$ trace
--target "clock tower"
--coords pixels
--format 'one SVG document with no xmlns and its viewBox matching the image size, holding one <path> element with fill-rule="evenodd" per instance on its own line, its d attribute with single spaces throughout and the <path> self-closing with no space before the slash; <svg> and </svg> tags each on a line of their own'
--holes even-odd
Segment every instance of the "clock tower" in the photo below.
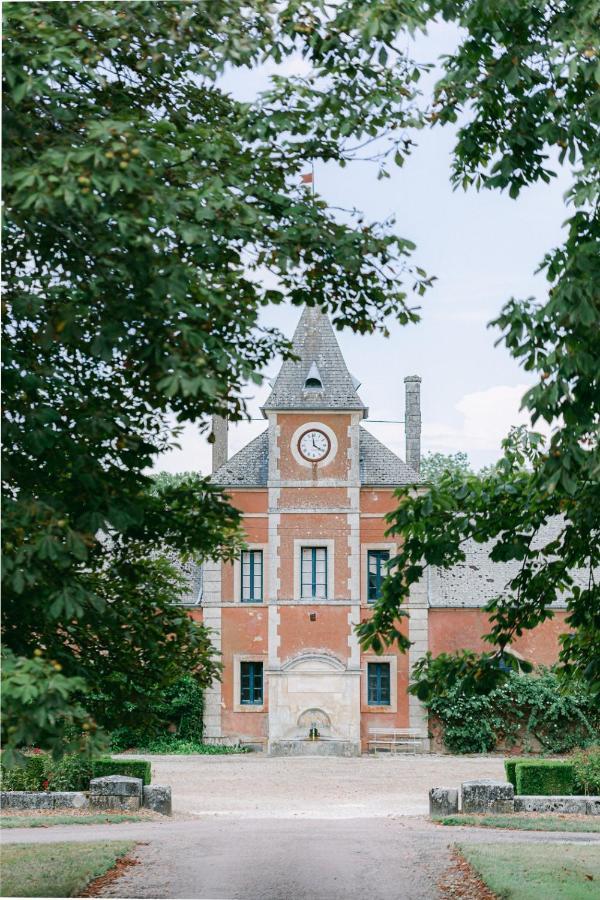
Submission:
<svg viewBox="0 0 600 900">
<path fill-rule="evenodd" d="M 407 692 L 409 658 L 392 650 L 380 658 L 362 654 L 354 628 L 369 613 L 396 547 L 386 536 L 385 514 L 395 507 L 393 492 L 398 485 L 419 482 L 419 474 L 378 441 L 361 425 L 368 412 L 357 392 L 358 384 L 348 371 L 329 320 L 318 307 L 304 308 L 293 338 L 293 358 L 284 362 L 262 411 L 269 428 L 213 474 L 213 481 L 226 487 L 234 504 L 243 512 L 248 546 L 233 566 L 218 563 L 205 571 L 204 619 L 216 632 L 224 668 L 222 681 L 205 694 L 205 738 L 222 741 L 239 739 L 263 743 L 271 753 L 292 754 L 315 752 L 355 755 L 367 747 L 369 726 L 413 727 Z M 307 740 L 316 728 L 319 742 Z"/>
<path fill-rule="evenodd" d="M 268 485 L 269 526 L 278 550 L 271 558 L 274 591 L 280 603 L 272 611 L 272 628 L 286 636 L 287 647 L 276 654 L 272 651 L 269 667 L 269 743 L 272 751 L 290 735 L 306 710 L 314 710 L 315 721 L 350 752 L 358 752 L 360 745 L 360 649 L 352 627 L 360 621 L 360 510 L 359 423 L 367 414 L 339 348 L 329 319 L 317 308 L 304 309 L 293 339 L 293 352 L 297 359 L 285 361 L 262 412 L 269 420 L 269 462 Z"/>
</svg>

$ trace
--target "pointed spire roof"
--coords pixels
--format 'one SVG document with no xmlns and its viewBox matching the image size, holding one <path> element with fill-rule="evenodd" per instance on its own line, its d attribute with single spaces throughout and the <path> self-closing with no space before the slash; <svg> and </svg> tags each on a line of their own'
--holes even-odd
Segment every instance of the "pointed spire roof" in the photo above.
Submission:
<svg viewBox="0 0 600 900">
<path fill-rule="evenodd" d="M 305 307 L 301 316 L 292 340 L 292 351 L 298 360 L 285 360 L 275 381 L 271 394 L 262 408 L 264 413 L 271 410 L 361 410 L 365 417 L 368 412 L 357 393 L 352 377 L 347 368 L 328 317 L 317 307 Z M 322 384 L 322 389 L 306 388 L 306 379 L 314 376 L 315 369 Z"/>
</svg>

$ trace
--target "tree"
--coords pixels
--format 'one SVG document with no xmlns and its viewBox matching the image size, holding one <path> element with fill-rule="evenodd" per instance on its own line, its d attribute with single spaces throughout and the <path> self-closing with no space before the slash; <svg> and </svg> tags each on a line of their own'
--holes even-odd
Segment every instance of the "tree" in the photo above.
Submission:
<svg viewBox="0 0 600 900">
<path fill-rule="evenodd" d="M 552 616 L 551 602 L 560 596 L 567 601 L 567 633 L 563 635 L 560 655 L 562 675 L 581 678 L 596 692 L 600 691 L 600 591 L 597 581 L 600 558 L 600 456 L 598 442 L 600 419 L 600 227 L 598 207 L 600 144 L 598 122 L 598 4 L 501 0 L 491 5 L 441 1 L 431 9 L 463 28 L 459 49 L 444 60 L 444 73 L 436 88 L 430 118 L 432 125 L 460 121 L 451 177 L 457 186 L 507 190 L 512 198 L 537 180 L 550 181 L 557 165 L 568 163 L 573 170 L 573 183 L 565 198 L 571 209 L 564 245 L 548 253 L 540 265 L 550 282 L 547 301 L 510 299 L 495 322 L 509 351 L 539 378 L 522 400 L 534 423 L 541 419 L 552 426 L 552 436 L 546 445 L 539 435 L 515 432 L 507 439 L 498 469 L 480 477 L 456 473 L 414 497 L 400 491 L 401 504 L 392 517 L 391 532 L 402 537 L 397 573 L 386 585 L 372 620 L 360 628 L 363 645 L 378 648 L 395 639 L 405 646 L 396 626 L 410 587 L 428 565 L 447 567 L 464 558 L 464 540 L 495 540 L 492 559 L 521 561 L 521 568 L 504 593 L 488 604 L 491 623 L 488 654 L 465 653 L 426 660 L 417 668 L 415 690 L 424 700 L 461 678 L 474 690 L 489 690 L 506 675 L 507 665 L 519 665 L 508 653 L 513 638 Z M 559 536 L 540 547 L 534 540 L 545 522 L 559 515 L 563 524 Z M 584 589 L 572 582 L 575 568 L 589 573 Z"/>
<path fill-rule="evenodd" d="M 509 349 L 541 378 L 524 401 L 535 417 L 558 423 L 548 452 L 516 446 L 506 454 L 507 481 L 517 493 L 514 503 L 490 509 L 484 480 L 430 488 L 430 503 L 408 497 L 394 526 L 407 535 L 406 579 L 385 590 L 365 643 L 392 639 L 405 585 L 431 550 L 422 528 L 447 511 L 453 541 L 431 551 L 438 564 L 449 565 L 460 547 L 469 515 L 528 561 L 518 593 L 496 610 L 495 639 L 506 645 L 514 631 L 549 615 L 545 587 L 569 590 L 571 637 L 564 642 L 564 667 L 597 678 L 598 602 L 593 572 L 598 550 L 598 371 L 597 221 L 598 145 L 594 101 L 596 4 L 502 0 L 494 5 L 442 2 L 432 4 L 255 2 L 246 5 L 216 0 L 210 4 L 170 2 L 7 4 L 4 10 L 4 302 L 4 481 L 4 628 L 15 684 L 28 684 L 36 650 L 41 651 L 39 711 L 27 737 L 48 732 L 43 683 L 63 698 L 60 714 L 80 720 L 80 681 L 95 677 L 94 645 L 78 627 L 105 618 L 111 634 L 129 635 L 132 652 L 117 654 L 125 684 L 138 674 L 140 655 L 155 674 L 163 657 L 168 681 L 192 652 L 201 678 L 211 676 L 205 636 L 167 600 L 165 553 L 230 557 L 239 546 L 238 517 L 221 493 L 201 478 L 169 486 L 159 498 L 145 473 L 158 454 L 172 443 L 169 420 L 206 422 L 211 413 L 244 416 L 243 383 L 258 380 L 262 365 L 290 347 L 276 331 L 258 326 L 259 310 L 271 303 L 320 304 L 339 326 L 366 333 L 382 329 L 389 314 L 402 324 L 419 320 L 403 284 L 423 294 L 430 280 L 407 260 L 414 245 L 395 234 L 391 223 L 365 223 L 357 213 L 332 211 L 298 186 L 309 159 L 347 164 L 368 149 L 385 178 L 387 159 L 401 165 L 412 146 L 411 129 L 464 117 L 455 154 L 454 182 L 519 192 L 524 185 L 551 178 L 547 147 L 576 167 L 566 243 L 543 261 L 552 287 L 548 303 L 510 301 L 497 320 Z M 440 14 L 461 26 L 465 37 L 448 61 L 431 110 L 419 109 L 416 86 L 421 70 L 405 53 L 406 37 Z M 251 103 L 240 103 L 223 89 L 219 78 L 226 69 L 282 62 L 293 54 L 301 54 L 311 67 L 307 76 L 274 75 L 270 88 Z M 528 539 L 557 506 L 566 521 L 559 541 L 534 559 Z M 577 592 L 552 566 L 557 554 L 569 569 L 590 565 L 590 589 Z M 115 602 L 126 597 L 128 622 L 119 621 Z M 142 627 L 153 608 L 163 631 Z M 102 632 L 109 659 L 121 644 Z M 526 456 L 532 469 L 526 478 L 518 473 Z M 157 605 L 151 606 L 156 565 Z"/>
<path fill-rule="evenodd" d="M 289 344 L 274 330 L 258 326 L 260 309 L 269 303 L 320 304 L 338 325 L 364 332 L 385 328 L 386 315 L 405 323 L 419 318 L 406 296 L 403 280 L 423 293 L 429 280 L 406 261 L 414 245 L 394 233 L 390 223 L 366 223 L 350 212 L 342 217 L 299 186 L 308 159 L 348 162 L 360 154 L 359 145 L 385 135 L 384 153 L 400 163 L 412 145 L 405 131 L 417 117 L 414 86 L 420 70 L 402 55 L 388 66 L 382 42 L 363 34 L 364 14 L 343 5 L 255 2 L 242 7 L 230 0 L 203 2 L 18 3 L 4 7 L 4 438 L 3 627 L 11 674 L 5 693 L 8 746 L 56 735 L 73 720 L 93 728 L 89 695 L 107 679 L 115 703 L 94 711 L 100 724 L 110 727 L 126 694 L 163 688 L 190 667 L 205 684 L 214 674 L 206 632 L 179 612 L 177 575 L 164 560 L 170 554 L 231 558 L 239 545 L 238 514 L 206 479 L 187 479 L 157 494 L 147 473 L 157 455 L 171 445 L 183 423 L 221 413 L 238 420 L 245 412 L 242 389 L 277 352 L 289 352 Z M 246 68 L 268 59 L 276 63 L 301 52 L 312 66 L 309 77 L 274 77 L 271 88 L 253 103 L 238 102 L 219 85 L 225 68 Z M 23 711 L 35 693 L 38 712 L 24 725 Z M 267 271 L 276 277 L 273 288 L 263 284 Z M 50 686 L 61 702 L 51 705 Z"/>
<path fill-rule="evenodd" d="M 459 452 L 452 454 L 446 454 L 439 452 L 429 452 L 422 457 L 421 464 L 420 473 L 426 482 L 438 482 L 446 472 L 461 474 L 466 474 L 472 472 L 467 454 L 463 452 Z"/>
</svg>

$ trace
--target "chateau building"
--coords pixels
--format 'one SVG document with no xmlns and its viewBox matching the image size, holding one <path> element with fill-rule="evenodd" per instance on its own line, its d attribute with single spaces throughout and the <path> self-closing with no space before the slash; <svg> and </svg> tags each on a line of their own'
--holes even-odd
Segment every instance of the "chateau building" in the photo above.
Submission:
<svg viewBox="0 0 600 900">
<path fill-rule="evenodd" d="M 204 738 L 209 742 L 262 744 L 272 753 L 293 753 L 306 749 L 310 728 L 318 728 L 320 751 L 353 755 L 367 749 L 371 728 L 412 729 L 427 741 L 427 718 L 418 700 L 408 694 L 410 667 L 429 649 L 436 653 L 466 647 L 480 648 L 487 624 L 482 605 L 507 582 L 507 570 L 489 563 L 484 548 L 473 548 L 465 564 L 447 573 L 432 571 L 412 591 L 403 626 L 412 644 L 406 655 L 390 648 L 380 656 L 362 652 L 353 627 L 369 615 L 396 544 L 386 533 L 385 515 L 396 507 L 395 487 L 420 484 L 420 377 L 411 374 L 405 378 L 406 462 L 371 435 L 364 425 L 368 412 L 357 392 L 358 383 L 349 373 L 330 322 L 318 308 L 304 308 L 293 339 L 294 361 L 285 360 L 262 410 L 267 428 L 231 459 L 227 459 L 227 423 L 214 421 L 213 481 L 224 488 L 242 514 L 248 547 L 233 564 L 213 563 L 203 565 L 202 582 L 192 586 L 193 595 L 202 599 L 192 614 L 214 630 L 213 640 L 222 655 L 223 677 L 205 693 Z M 536 662 L 551 662 L 555 657 L 564 613 L 522 638 L 514 649 Z"/>
</svg>

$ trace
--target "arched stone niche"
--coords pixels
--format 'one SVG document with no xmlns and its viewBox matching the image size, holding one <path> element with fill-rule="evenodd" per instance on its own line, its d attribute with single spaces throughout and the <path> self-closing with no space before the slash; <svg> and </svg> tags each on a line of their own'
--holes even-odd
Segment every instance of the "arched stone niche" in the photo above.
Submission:
<svg viewBox="0 0 600 900">
<path fill-rule="evenodd" d="M 317 708 L 310 708 L 303 711 L 298 719 L 297 724 L 298 728 L 302 734 L 308 734 L 311 727 L 316 726 L 319 731 L 321 737 L 330 736 L 331 732 L 331 721 L 328 715 L 324 710 Z"/>
</svg>

